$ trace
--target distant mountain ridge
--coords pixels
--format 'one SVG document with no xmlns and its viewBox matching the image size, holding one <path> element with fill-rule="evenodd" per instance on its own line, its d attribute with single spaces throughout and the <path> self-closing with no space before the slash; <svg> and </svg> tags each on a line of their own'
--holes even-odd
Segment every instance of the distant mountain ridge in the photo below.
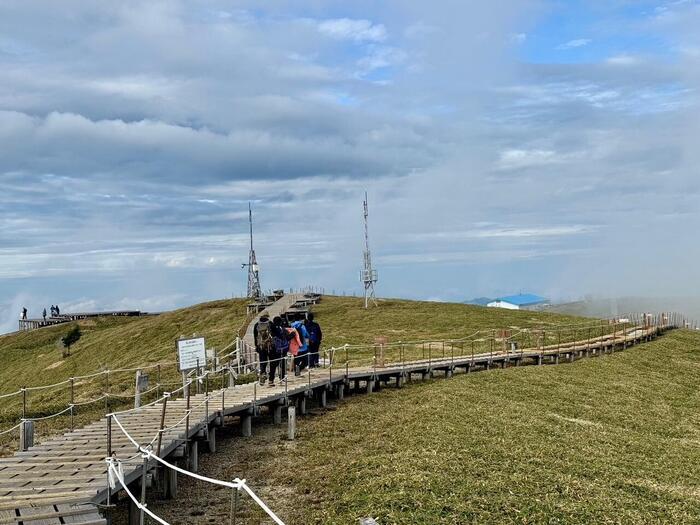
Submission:
<svg viewBox="0 0 700 525">
<path fill-rule="evenodd" d="M 493 299 L 495 298 L 483 297 L 476 297 L 478 298 L 474 298 L 464 301 L 464 304 L 476 305 L 481 306 L 485 306 L 489 303 L 495 300 Z"/>
</svg>

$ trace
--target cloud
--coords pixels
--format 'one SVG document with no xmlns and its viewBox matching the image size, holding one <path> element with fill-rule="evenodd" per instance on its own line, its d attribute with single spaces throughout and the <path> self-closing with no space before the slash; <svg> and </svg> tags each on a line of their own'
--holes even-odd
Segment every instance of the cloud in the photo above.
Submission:
<svg viewBox="0 0 700 525">
<path fill-rule="evenodd" d="M 357 42 L 382 42 L 386 40 L 388 35 L 384 24 L 377 24 L 365 19 L 359 19 L 339 18 L 337 19 L 329 19 L 318 22 L 318 31 L 324 35 L 340 40 L 351 40 Z"/>
<path fill-rule="evenodd" d="M 0 118 L 0 295 L 37 306 L 54 302 L 139 308 L 150 297 L 164 308 L 245 292 L 248 200 L 253 201 L 256 243 L 265 288 L 314 284 L 338 289 L 355 290 L 363 245 L 361 199 L 366 188 L 370 195 L 370 240 L 379 266 L 381 295 L 455 298 L 528 287 L 550 297 L 583 293 L 685 289 L 693 282 L 687 261 L 700 254 L 686 241 L 698 226 L 697 138 L 700 79 L 697 55 L 681 50 L 698 48 L 698 14 L 689 6 L 673 6 L 682 16 L 646 19 L 634 25 L 647 42 L 668 42 L 658 53 L 630 43 L 608 48 L 612 58 L 573 64 L 527 59 L 528 49 L 542 39 L 540 2 L 512 0 L 482 6 L 447 0 L 440 10 L 424 2 L 389 3 L 241 2 L 234 12 L 218 1 L 99 4 L 72 1 L 69 7 L 28 0 L 1 3 Z M 613 7 L 595 12 L 602 26 L 616 20 Z M 639 61 L 615 59 L 614 49 L 621 49 Z M 4 309 L 16 317 L 17 303 Z"/>
<path fill-rule="evenodd" d="M 606 61 L 609 64 L 620 66 L 630 66 L 637 65 L 642 63 L 642 58 L 638 57 L 627 54 L 620 54 L 609 57 Z"/>
<path fill-rule="evenodd" d="M 564 50 L 579 48 L 587 46 L 592 43 L 591 39 L 580 38 L 582 39 L 574 39 L 562 44 L 557 47 L 557 49 Z"/>
</svg>

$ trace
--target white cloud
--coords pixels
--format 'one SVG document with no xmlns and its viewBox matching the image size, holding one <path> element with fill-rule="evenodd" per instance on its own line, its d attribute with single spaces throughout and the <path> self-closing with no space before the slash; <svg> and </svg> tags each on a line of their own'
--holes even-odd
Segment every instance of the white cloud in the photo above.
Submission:
<svg viewBox="0 0 700 525">
<path fill-rule="evenodd" d="M 555 151 L 551 150 L 533 149 L 528 150 L 522 149 L 510 149 L 501 152 L 497 165 L 498 169 L 503 170 L 513 170 L 544 166 L 553 164 L 564 161 L 562 156 Z"/>
<path fill-rule="evenodd" d="M 557 49 L 563 50 L 572 49 L 588 46 L 592 41 L 591 39 L 586 39 L 583 38 L 571 40 L 558 46 Z"/>
<path fill-rule="evenodd" d="M 339 18 L 324 20 L 318 23 L 318 30 L 323 34 L 332 38 L 342 40 L 352 40 L 356 42 L 383 42 L 387 37 L 387 32 L 384 24 L 375 24 L 369 20 L 362 19 Z"/>
<path fill-rule="evenodd" d="M 637 65 L 642 63 L 642 58 L 628 54 L 619 54 L 610 57 L 605 61 L 609 64 L 619 66 L 630 66 Z"/>
</svg>

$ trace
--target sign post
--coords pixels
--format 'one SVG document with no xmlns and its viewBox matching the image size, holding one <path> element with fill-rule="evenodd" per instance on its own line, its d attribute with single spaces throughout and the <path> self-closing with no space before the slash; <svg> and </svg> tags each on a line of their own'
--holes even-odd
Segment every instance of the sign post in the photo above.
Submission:
<svg viewBox="0 0 700 525">
<path fill-rule="evenodd" d="M 183 381 L 184 395 L 188 395 L 187 378 L 187 372 L 196 369 L 198 374 L 200 363 L 206 363 L 205 339 L 202 337 L 196 337 L 187 339 L 183 338 L 177 340 L 178 360 L 179 368 L 182 373 Z"/>
</svg>

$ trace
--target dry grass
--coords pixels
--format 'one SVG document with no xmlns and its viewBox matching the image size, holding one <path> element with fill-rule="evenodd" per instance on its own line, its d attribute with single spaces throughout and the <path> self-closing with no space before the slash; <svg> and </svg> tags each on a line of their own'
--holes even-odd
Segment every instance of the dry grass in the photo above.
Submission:
<svg viewBox="0 0 700 525">
<path fill-rule="evenodd" d="M 220 349 L 231 342 L 246 319 L 245 300 L 223 300 L 198 305 L 155 316 L 136 318 L 109 318 L 93 319 L 79 322 L 83 336 L 71 349 L 71 355 L 63 359 L 56 341 L 72 327 L 67 324 L 32 331 L 0 336 L 0 353 L 4 363 L 0 370 L 0 394 L 15 391 L 24 386 L 46 385 L 105 369 L 131 368 L 160 363 L 172 363 L 176 361 L 175 341 L 181 335 L 189 336 L 195 333 L 206 336 L 208 346 Z M 105 376 L 75 382 L 75 403 L 81 403 L 100 397 L 107 389 L 111 394 L 128 396 L 133 394 L 135 372 L 109 374 L 109 385 Z M 27 417 L 41 417 L 63 410 L 70 402 L 70 385 L 65 384 L 51 389 L 27 392 Z M 22 415 L 22 396 L 0 399 L 0 431 L 13 426 Z M 71 422 L 68 415 L 37 423 L 39 437 L 67 430 Z M 89 422 L 102 416 L 108 407 L 102 402 L 78 408 L 76 424 Z M 175 364 L 162 366 L 160 380 L 173 388 L 180 377 Z M 17 432 L 0 437 L 0 454 L 11 452 L 16 445 Z M 130 403 L 129 399 L 110 399 L 109 409 Z M 157 370 L 150 370 L 152 386 L 157 380 Z M 156 392 L 152 392 L 144 400 L 152 399 Z"/>
<path fill-rule="evenodd" d="M 326 416 L 303 421 L 299 440 L 292 454 L 282 450 L 271 459 L 272 467 L 244 475 L 272 484 L 291 484 L 304 503 L 283 508 L 289 523 L 352 523 L 362 516 L 375 516 L 379 523 L 431 524 L 446 523 L 697 523 L 700 515 L 700 473 L 691 467 L 700 461 L 700 396 L 696 385 L 700 363 L 700 338 L 697 333 L 673 332 L 654 342 L 611 356 L 563 366 L 514 368 L 416 384 L 403 390 L 385 390 L 376 395 L 356 397 Z"/>
</svg>

